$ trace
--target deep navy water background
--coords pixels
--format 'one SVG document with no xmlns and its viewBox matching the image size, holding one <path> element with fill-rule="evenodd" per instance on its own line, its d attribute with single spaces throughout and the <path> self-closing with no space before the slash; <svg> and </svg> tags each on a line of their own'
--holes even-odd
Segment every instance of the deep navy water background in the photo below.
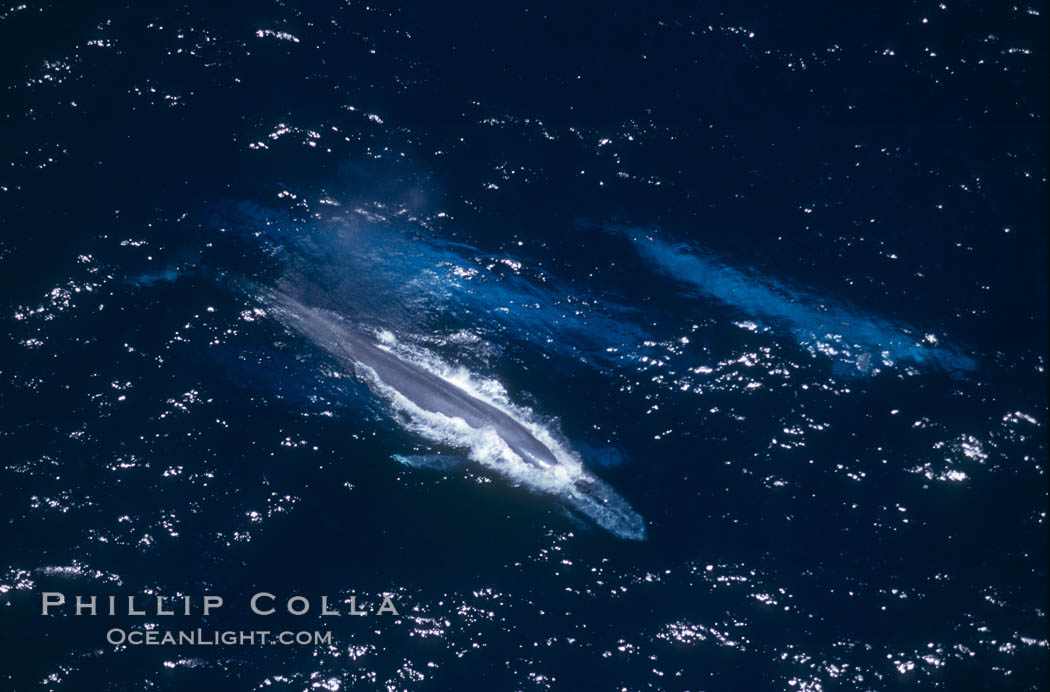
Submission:
<svg viewBox="0 0 1050 692">
<path fill-rule="evenodd" d="M 922 3 L 665 6 L 368 3 L 144 4 L 31 2 L 0 7 L 0 375 L 0 508 L 0 688 L 13 690 L 270 689 L 596 689 L 723 690 L 1046 689 L 1047 4 Z M 534 495 L 475 466 L 439 471 L 402 467 L 391 456 L 429 451 L 353 378 L 337 376 L 321 351 L 257 313 L 241 280 L 309 286 L 349 313 L 502 387 L 560 435 L 648 521 L 648 541 L 628 542 L 567 516 L 553 498 Z M 224 595 L 219 615 L 144 619 L 165 628 L 332 630 L 331 647 L 111 647 L 104 631 L 140 620 L 38 615 L 41 591 L 106 595 Z M 256 591 L 370 601 L 395 593 L 400 618 L 250 617 L 244 601 Z M 837 324 L 877 345 L 904 338 L 932 357 L 882 363 L 878 352 L 833 353 L 806 334 Z M 673 244 L 703 271 L 677 275 L 644 250 L 646 242 Z"/>
</svg>

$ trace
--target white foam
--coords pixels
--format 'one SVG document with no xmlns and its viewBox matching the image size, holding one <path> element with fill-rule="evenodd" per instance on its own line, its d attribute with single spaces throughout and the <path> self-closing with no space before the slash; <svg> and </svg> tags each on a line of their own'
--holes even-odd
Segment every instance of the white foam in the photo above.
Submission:
<svg viewBox="0 0 1050 692">
<path fill-rule="evenodd" d="M 431 352 L 399 342 L 393 334 L 385 332 L 383 342 L 394 355 L 423 369 L 504 413 L 517 422 L 550 450 L 557 461 L 576 479 L 583 477 L 590 478 L 577 454 L 552 430 L 557 424 L 555 420 L 544 421 L 530 408 L 512 403 L 504 386 L 498 380 L 482 377 L 461 366 L 451 366 Z M 423 411 L 388 386 L 383 398 L 391 399 L 395 395 L 414 407 L 413 418 L 437 415 L 446 420 L 456 420 L 472 430 L 462 419 L 454 419 Z M 521 458 L 507 447 L 508 453 L 521 462 Z M 372 379 L 378 382 L 379 378 L 372 371 Z M 437 420 L 433 418 L 432 422 L 444 428 Z M 445 444 L 451 443 L 450 439 L 442 439 Z M 527 464 L 526 468 L 535 468 Z"/>
<path fill-rule="evenodd" d="M 542 468 L 527 462 L 510 447 L 493 427 L 474 428 L 461 418 L 424 410 L 394 388 L 387 385 L 372 368 L 358 364 L 358 371 L 377 394 L 387 402 L 403 427 L 433 443 L 464 449 L 471 460 L 512 482 L 537 492 L 554 495 L 601 526 L 619 536 L 638 540 L 645 537 L 644 521 L 614 491 L 588 471 L 577 454 L 553 431 L 556 421 L 543 421 L 529 408 L 512 403 L 503 385 L 496 380 L 481 377 L 462 367 L 450 366 L 432 353 L 401 343 L 389 331 L 379 335 L 383 348 L 501 411 L 520 424 L 551 451 L 558 464 Z"/>
<path fill-rule="evenodd" d="M 376 393 L 389 403 L 403 427 L 433 443 L 464 449 L 471 460 L 512 481 L 533 489 L 562 496 L 569 494 L 574 482 L 585 477 L 582 463 L 553 442 L 552 436 L 544 430 L 498 406 L 548 446 L 559 464 L 548 468 L 540 468 L 528 463 L 509 446 L 494 428 L 474 428 L 461 418 L 424 410 L 395 389 L 385 384 L 373 369 L 360 365 L 359 369 Z M 461 387 L 474 396 L 496 407 L 496 402 L 480 395 L 480 391 Z M 454 381 L 441 377 L 455 386 L 461 386 Z M 442 376 L 437 372 L 429 370 L 435 375 Z"/>
</svg>

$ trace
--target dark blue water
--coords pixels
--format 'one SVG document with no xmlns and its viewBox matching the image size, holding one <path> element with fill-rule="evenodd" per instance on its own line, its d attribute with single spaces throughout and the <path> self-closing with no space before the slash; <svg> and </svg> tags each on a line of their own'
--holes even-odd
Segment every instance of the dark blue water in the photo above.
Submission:
<svg viewBox="0 0 1050 692">
<path fill-rule="evenodd" d="M 1046 689 L 1047 679 L 1047 3 L 838 5 L 580 6 L 402 6 L 374 3 L 179 4 L 27 3 L 0 8 L 0 284 L 1 689 L 22 690 L 266 689 L 717 690 Z M 414 363 L 501 407 L 560 450 L 555 470 L 522 471 L 495 441 L 409 413 L 321 344 L 274 316 L 273 290 L 303 301 Z M 329 643 L 289 646 L 138 646 L 106 642 L 110 629 L 331 631 Z M 76 616 L 70 605 L 40 615 L 42 593 L 194 600 L 190 616 Z M 645 520 L 646 540 L 586 514 L 557 473 L 597 476 L 606 495 Z M 308 615 L 252 615 L 246 601 L 259 591 L 311 599 Z M 321 596 L 377 608 L 386 593 L 400 614 L 318 618 Z M 199 609 L 204 594 L 223 595 L 226 605 L 207 617 Z"/>
</svg>

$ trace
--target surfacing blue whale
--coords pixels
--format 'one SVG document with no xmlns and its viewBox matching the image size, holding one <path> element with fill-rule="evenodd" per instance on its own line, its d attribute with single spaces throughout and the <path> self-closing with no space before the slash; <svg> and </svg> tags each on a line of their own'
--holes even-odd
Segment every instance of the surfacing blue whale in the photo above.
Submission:
<svg viewBox="0 0 1050 692">
<path fill-rule="evenodd" d="M 590 472 L 573 452 L 563 446 L 541 425 L 529 421 L 519 408 L 490 399 L 461 380 L 457 382 L 391 349 L 333 313 L 308 306 L 280 291 L 258 290 L 255 296 L 267 306 L 268 312 L 284 326 L 308 339 L 366 382 L 373 391 L 389 405 L 403 426 L 431 441 L 467 449 L 471 459 L 495 473 L 539 493 L 554 496 L 565 505 L 622 539 L 646 540 L 646 523 L 617 492 Z"/>
</svg>

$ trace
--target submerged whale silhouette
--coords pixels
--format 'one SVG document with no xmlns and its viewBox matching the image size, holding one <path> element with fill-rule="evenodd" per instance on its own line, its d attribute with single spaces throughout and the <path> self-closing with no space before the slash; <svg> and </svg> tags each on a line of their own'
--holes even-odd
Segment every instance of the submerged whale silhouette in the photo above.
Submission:
<svg viewBox="0 0 1050 692">
<path fill-rule="evenodd" d="M 555 442 L 544 442 L 537 436 L 550 437 L 506 410 L 415 362 L 403 358 L 352 326 L 334 313 L 308 306 L 280 291 L 268 291 L 259 297 L 269 304 L 270 313 L 286 327 L 304 336 L 361 377 L 373 391 L 400 413 L 418 421 L 432 416 L 447 423 L 446 432 L 428 434 L 426 425 L 411 426 L 417 432 L 436 441 L 468 448 L 475 446 L 479 436 L 487 436 L 486 449 L 497 448 L 499 453 L 471 454 L 471 458 L 499 474 L 536 492 L 555 496 L 570 509 L 578 512 L 619 537 L 634 540 L 646 540 L 645 521 L 608 485 L 589 472 L 576 456 Z"/>
<path fill-rule="evenodd" d="M 820 296 L 808 289 L 727 264 L 713 254 L 695 246 L 667 241 L 648 233 L 624 227 L 609 227 L 625 234 L 641 257 L 662 273 L 676 280 L 692 294 L 709 297 L 766 323 L 776 331 L 785 331 L 813 354 L 831 358 L 839 375 L 875 375 L 882 369 L 904 364 L 912 369 L 924 366 L 937 369 L 958 376 L 976 369 L 978 361 L 960 350 L 901 322 L 883 318 L 830 296 Z"/>
</svg>

